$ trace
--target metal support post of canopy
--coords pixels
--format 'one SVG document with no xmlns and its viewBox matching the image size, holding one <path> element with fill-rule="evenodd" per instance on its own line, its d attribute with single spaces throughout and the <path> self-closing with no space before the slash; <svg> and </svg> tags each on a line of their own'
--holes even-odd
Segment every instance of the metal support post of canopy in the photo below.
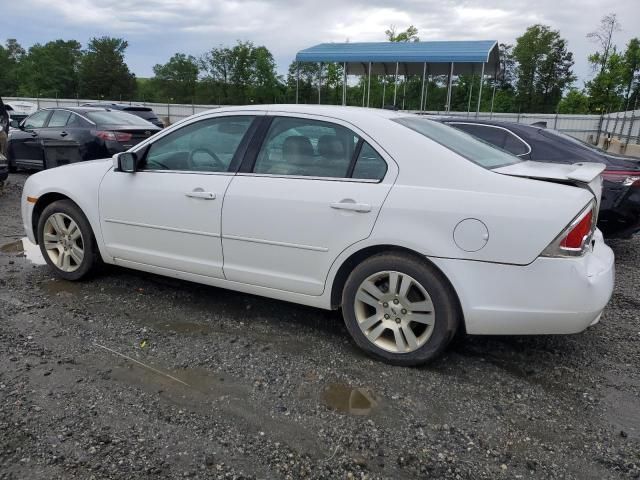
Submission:
<svg viewBox="0 0 640 480">
<path fill-rule="evenodd" d="M 476 111 L 476 118 L 478 117 L 480 109 L 482 96 L 483 84 L 484 79 L 485 63 L 482 63 L 482 64 L 479 89 L 478 99 Z"/>
<path fill-rule="evenodd" d="M 424 111 L 424 107 L 425 87 L 426 71 L 427 67 L 427 63 L 425 62 L 424 61 L 423 68 L 422 82 L 421 89 L 420 106 L 419 110 L 422 112 Z"/>
<path fill-rule="evenodd" d="M 474 67 L 472 66 L 471 80 L 470 82 L 469 89 L 469 93 L 467 109 L 467 117 L 468 117 L 470 113 L 471 103 L 473 91 L 473 85 L 475 80 L 475 76 Z"/>
<path fill-rule="evenodd" d="M 321 97 L 322 79 L 322 69 L 323 65 L 321 61 L 319 64 L 318 81 L 318 104 L 321 104 Z"/>
<path fill-rule="evenodd" d="M 368 78 L 367 95 L 367 99 L 366 106 L 369 107 L 370 103 L 370 97 L 371 77 L 371 62 L 369 62 L 368 67 Z"/>
<path fill-rule="evenodd" d="M 345 106 L 346 104 L 347 81 L 347 63 L 343 61 L 343 88 L 342 101 L 342 105 Z"/>
<path fill-rule="evenodd" d="M 454 69 L 454 62 L 450 62 L 450 70 L 448 76 L 448 82 L 446 102 L 445 110 L 447 113 L 450 111 L 451 97 L 452 89 L 452 85 Z"/>
<path fill-rule="evenodd" d="M 393 104 L 394 108 L 396 107 L 397 103 L 397 96 L 398 78 L 399 62 L 396 62 L 395 76 L 394 79 L 394 91 Z"/>
<path fill-rule="evenodd" d="M 296 102 L 294 103 L 298 104 L 299 100 L 299 89 L 300 69 L 300 62 L 297 62 L 296 68 L 297 66 L 296 73 Z"/>
</svg>

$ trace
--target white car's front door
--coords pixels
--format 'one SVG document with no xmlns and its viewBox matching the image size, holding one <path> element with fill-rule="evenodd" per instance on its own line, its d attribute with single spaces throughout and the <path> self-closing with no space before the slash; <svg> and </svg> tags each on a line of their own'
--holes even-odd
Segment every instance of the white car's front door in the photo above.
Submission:
<svg viewBox="0 0 640 480">
<path fill-rule="evenodd" d="M 220 228 L 223 197 L 246 147 L 254 116 L 233 115 L 199 119 L 167 134 L 152 143 L 141 156 L 138 170 L 134 173 L 110 171 L 100 184 L 99 201 L 102 233 L 108 253 L 116 259 L 202 275 L 221 278 L 223 261 Z"/>
<path fill-rule="evenodd" d="M 392 160 L 381 155 L 359 135 L 338 122 L 319 121 L 311 117 L 282 117 L 273 119 L 262 145 L 254 159 L 246 158 L 254 164 L 249 173 L 240 173 L 232 180 L 225 197 L 222 222 L 225 278 L 234 281 L 311 295 L 322 295 L 327 274 L 333 261 L 348 246 L 370 235 L 379 211 L 397 175 L 397 166 Z"/>
</svg>

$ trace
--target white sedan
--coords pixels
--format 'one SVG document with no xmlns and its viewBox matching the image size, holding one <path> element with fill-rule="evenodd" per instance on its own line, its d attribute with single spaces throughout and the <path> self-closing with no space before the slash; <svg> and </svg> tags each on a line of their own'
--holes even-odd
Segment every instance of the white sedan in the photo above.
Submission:
<svg viewBox="0 0 640 480">
<path fill-rule="evenodd" d="M 101 262 L 327 309 L 340 309 L 354 342 L 370 354 L 394 364 L 411 365 L 427 362 L 441 353 L 458 330 L 473 334 L 574 334 L 597 322 L 611 295 L 614 282 L 614 256 L 596 228 L 602 164 L 553 165 L 523 161 L 455 129 L 418 116 L 383 110 L 322 106 L 278 105 L 223 108 L 189 117 L 114 158 L 78 163 L 37 173 L 27 179 L 22 198 L 22 213 L 27 236 L 39 245 L 48 263 L 61 278 L 79 281 Z"/>
</svg>

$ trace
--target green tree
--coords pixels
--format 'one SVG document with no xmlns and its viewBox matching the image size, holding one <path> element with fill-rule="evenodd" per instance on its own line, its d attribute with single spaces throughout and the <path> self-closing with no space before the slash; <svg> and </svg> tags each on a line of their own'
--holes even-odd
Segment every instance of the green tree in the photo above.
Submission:
<svg viewBox="0 0 640 480">
<path fill-rule="evenodd" d="M 281 93 L 280 83 L 276 71 L 276 65 L 272 54 L 265 46 L 256 46 L 251 42 L 238 41 L 233 47 L 223 47 L 215 48 L 203 55 L 200 61 L 200 65 L 205 74 L 204 82 L 209 91 L 209 95 L 217 98 L 219 103 L 241 104 L 255 102 L 273 102 Z"/>
<path fill-rule="evenodd" d="M 637 104 L 640 87 L 640 40 L 637 38 L 632 38 L 627 45 L 626 51 L 623 56 L 623 80 L 626 86 L 625 97 L 625 110 L 632 108 Z"/>
<path fill-rule="evenodd" d="M 584 114 L 589 113 L 589 97 L 581 91 L 577 89 L 570 89 L 566 96 L 562 98 L 558 106 L 558 113 L 567 114 Z"/>
<path fill-rule="evenodd" d="M 92 98 L 121 99 L 132 99 L 136 87 L 135 76 L 130 71 L 124 59 L 124 55 L 129 43 L 124 39 L 108 37 L 91 38 L 81 63 L 79 79 L 81 96 Z"/>
<path fill-rule="evenodd" d="M 574 82 L 576 77 L 572 74 L 573 54 L 567 50 L 567 43 L 560 35 L 558 31 L 552 30 L 547 26 L 538 24 L 529 27 L 523 35 L 517 38 L 516 45 L 513 50 L 513 55 L 516 62 L 516 100 L 519 111 L 526 112 L 554 112 L 565 90 Z"/>
<path fill-rule="evenodd" d="M 78 71 L 82 55 L 81 44 L 74 40 L 69 41 L 55 40 L 42 45 L 38 44 L 33 45 L 26 54 L 21 53 L 16 43 L 12 48 L 14 59 L 17 54 L 20 58 L 19 67 L 19 76 L 20 82 L 19 93 L 26 96 L 63 97 L 74 97 L 78 91 Z"/>
<path fill-rule="evenodd" d="M 19 63 L 25 53 L 24 49 L 19 45 L 15 39 L 7 39 L 5 46 L 0 45 L 0 95 L 14 95 L 18 93 L 19 77 Z"/>
<path fill-rule="evenodd" d="M 194 100 L 199 71 L 199 67 L 195 57 L 181 53 L 175 53 L 166 64 L 156 64 L 153 68 L 155 76 L 152 80 L 158 91 L 158 95 L 165 101 L 170 99 L 177 103 L 189 103 Z"/>
<path fill-rule="evenodd" d="M 590 99 L 590 107 L 592 111 L 597 112 L 618 110 L 624 108 L 624 98 L 623 94 L 625 85 L 625 64 L 623 56 L 618 53 L 617 49 L 613 47 L 608 55 L 605 65 L 594 78 L 586 83 L 586 89 Z M 600 63 L 600 57 L 597 53 L 588 57 L 592 63 Z"/>
<path fill-rule="evenodd" d="M 418 36 L 418 30 L 415 26 L 411 25 L 404 31 L 397 31 L 397 27 L 394 25 L 390 25 L 390 27 L 385 31 L 388 41 L 393 42 L 417 42 L 420 40 Z"/>
</svg>

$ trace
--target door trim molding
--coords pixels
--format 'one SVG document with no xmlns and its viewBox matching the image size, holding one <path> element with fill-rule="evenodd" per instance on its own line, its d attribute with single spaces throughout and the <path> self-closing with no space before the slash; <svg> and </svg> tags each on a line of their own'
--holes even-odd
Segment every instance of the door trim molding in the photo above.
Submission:
<svg viewBox="0 0 640 480">
<path fill-rule="evenodd" d="M 189 234 L 198 235 L 216 238 L 220 238 L 220 233 L 212 233 L 194 230 L 185 229 L 181 229 L 172 227 L 156 225 L 134 222 L 112 219 L 104 219 L 104 222 L 146 228 Z"/>
<path fill-rule="evenodd" d="M 316 246 L 299 244 L 284 242 L 261 239 L 232 235 L 223 235 L 223 240 L 227 239 L 247 242 L 263 244 L 293 248 L 322 252 L 328 252 L 329 248 Z"/>
</svg>

